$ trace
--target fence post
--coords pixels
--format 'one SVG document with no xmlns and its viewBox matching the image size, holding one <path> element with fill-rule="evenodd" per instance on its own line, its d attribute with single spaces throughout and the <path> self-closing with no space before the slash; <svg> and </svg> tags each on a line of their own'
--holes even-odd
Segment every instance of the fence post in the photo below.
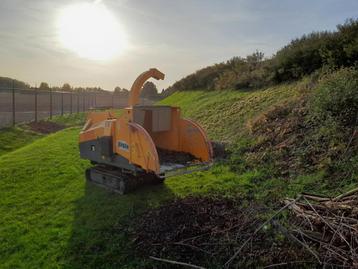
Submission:
<svg viewBox="0 0 358 269">
<path fill-rule="evenodd" d="M 85 92 L 83 92 L 82 97 L 82 109 L 84 113 L 85 110 Z"/>
<path fill-rule="evenodd" d="M 65 93 L 61 92 L 61 116 L 65 115 L 64 114 L 64 94 Z"/>
<path fill-rule="evenodd" d="M 38 120 L 38 104 L 37 106 L 38 101 L 37 103 L 38 99 L 37 101 L 38 95 L 37 97 L 38 93 L 38 89 L 36 87 L 35 89 L 35 108 L 34 106 L 35 112 L 35 122 L 39 121 Z"/>
<path fill-rule="evenodd" d="M 77 96 L 77 113 L 79 113 L 79 91 L 78 89 Z"/>
<path fill-rule="evenodd" d="M 14 126 L 16 121 L 15 118 L 15 94 L 14 79 L 12 82 L 12 125 Z"/>
<path fill-rule="evenodd" d="M 73 93 L 71 91 L 70 93 L 70 114 L 72 114 L 72 107 L 73 103 L 72 99 L 73 95 L 72 97 Z"/>
<path fill-rule="evenodd" d="M 52 119 L 53 111 L 53 99 L 52 94 L 52 90 L 50 87 L 50 119 Z"/>
<path fill-rule="evenodd" d="M 114 109 L 114 91 L 112 94 L 112 109 Z"/>
</svg>

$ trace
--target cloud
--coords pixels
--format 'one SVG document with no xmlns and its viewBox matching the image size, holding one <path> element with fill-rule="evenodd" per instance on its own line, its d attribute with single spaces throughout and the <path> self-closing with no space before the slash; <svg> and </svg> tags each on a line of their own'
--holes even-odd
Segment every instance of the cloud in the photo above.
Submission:
<svg viewBox="0 0 358 269">
<path fill-rule="evenodd" d="M 64 49 L 58 41 L 56 33 L 56 20 L 59 11 L 65 6 L 74 2 L 73 0 L 0 0 L 0 74 L 24 80 L 32 84 L 47 81 L 54 85 L 61 85 L 65 82 L 75 85 L 97 85 L 110 89 L 117 85 L 129 88 L 136 75 L 151 67 L 161 68 L 167 75 L 165 81 L 158 83 L 160 89 L 201 67 L 226 60 L 234 56 L 244 56 L 258 49 L 269 56 L 293 38 L 314 30 L 333 30 L 336 24 L 341 23 L 348 17 L 357 17 L 358 0 L 317 0 L 313 1 L 309 0 L 228 0 L 224 1 L 194 0 L 169 1 L 165 0 L 102 0 L 101 4 L 106 5 L 115 15 L 127 33 L 130 47 L 121 57 L 110 62 L 104 63 L 82 59 Z M 79 2 L 87 1 L 92 3 L 96 0 L 78 0 Z"/>
</svg>

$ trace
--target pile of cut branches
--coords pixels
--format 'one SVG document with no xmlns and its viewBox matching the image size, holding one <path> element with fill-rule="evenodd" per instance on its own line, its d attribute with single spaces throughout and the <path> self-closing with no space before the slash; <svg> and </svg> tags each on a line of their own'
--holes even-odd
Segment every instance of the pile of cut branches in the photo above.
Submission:
<svg viewBox="0 0 358 269">
<path fill-rule="evenodd" d="M 290 233 L 298 241 L 307 248 L 312 255 L 315 256 L 320 264 L 354 268 L 358 268 L 358 188 L 357 188 L 333 198 L 320 196 L 309 194 L 303 194 L 300 200 L 285 199 L 285 202 L 294 215 L 293 220 L 293 227 L 290 228 Z"/>
</svg>

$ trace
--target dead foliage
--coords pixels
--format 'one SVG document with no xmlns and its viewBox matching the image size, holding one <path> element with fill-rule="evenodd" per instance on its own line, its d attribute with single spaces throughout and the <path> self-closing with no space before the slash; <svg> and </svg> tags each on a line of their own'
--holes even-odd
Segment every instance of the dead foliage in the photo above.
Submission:
<svg viewBox="0 0 358 269">
<path fill-rule="evenodd" d="M 288 207 L 294 216 L 291 221 L 293 225 L 290 229 L 290 233 L 305 246 L 318 261 L 322 265 L 327 266 L 353 268 L 358 268 L 358 188 L 334 198 L 312 195 L 303 195 L 301 200 L 292 203 L 292 199 L 286 199 L 286 204 L 291 203 Z"/>
<path fill-rule="evenodd" d="M 306 172 L 316 171 L 317 169 L 328 168 L 335 164 L 335 160 L 342 159 L 349 159 L 349 156 L 357 149 L 358 141 L 355 137 L 353 128 L 353 135 L 351 129 L 344 129 L 334 135 L 330 133 L 320 133 L 320 128 L 324 128 L 321 123 L 313 120 L 309 121 L 307 116 L 309 112 L 307 105 L 307 97 L 303 97 L 293 102 L 274 107 L 248 123 L 248 128 L 252 134 L 256 137 L 256 143 L 248 149 L 245 156 L 247 163 L 253 167 L 264 164 L 272 164 L 276 169 L 278 176 L 288 177 L 297 175 Z M 327 126 L 326 131 L 333 131 Z"/>
<path fill-rule="evenodd" d="M 294 103 L 284 104 L 273 108 L 249 123 L 249 128 L 251 132 L 259 138 L 257 144 L 251 148 L 247 155 L 249 162 L 252 161 L 253 163 L 262 162 L 266 162 L 268 158 L 275 158 L 275 165 L 280 168 L 280 172 L 282 176 L 287 176 L 293 172 L 299 170 L 301 164 L 299 159 L 295 154 L 296 149 L 300 147 L 307 132 L 307 128 L 304 124 L 304 117 L 306 114 L 306 108 L 305 110 L 306 101 L 302 99 Z"/>
<path fill-rule="evenodd" d="M 134 240 L 136 252 L 141 256 L 150 257 L 163 262 L 178 264 L 186 263 L 190 265 L 203 266 L 209 266 L 216 265 L 220 268 L 225 267 L 271 265 L 281 263 L 294 266 L 296 263 L 302 265 L 302 261 L 310 263 L 310 257 L 297 245 L 292 244 L 273 229 L 269 221 L 264 221 L 261 216 L 267 209 L 252 205 L 245 207 L 239 203 L 242 201 L 226 198 L 188 197 L 183 199 L 179 199 L 158 208 L 150 210 L 137 220 L 134 230 Z"/>
<path fill-rule="evenodd" d="M 28 124 L 31 130 L 38 133 L 47 134 L 53 133 L 61 130 L 65 128 L 65 126 L 60 124 L 48 121 L 41 121 L 37 122 L 32 122 Z"/>
</svg>

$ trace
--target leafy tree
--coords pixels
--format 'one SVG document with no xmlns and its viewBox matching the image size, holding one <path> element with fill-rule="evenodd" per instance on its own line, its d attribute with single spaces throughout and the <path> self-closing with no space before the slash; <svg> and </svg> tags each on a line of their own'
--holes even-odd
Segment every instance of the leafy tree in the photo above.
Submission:
<svg viewBox="0 0 358 269">
<path fill-rule="evenodd" d="M 5 89 L 10 89 L 13 87 L 17 89 L 28 89 L 30 88 L 29 84 L 26 83 L 21 81 L 6 77 L 0 77 L 0 90 Z"/>
<path fill-rule="evenodd" d="M 42 81 L 39 87 L 39 90 L 43 90 L 46 91 L 50 90 L 50 88 L 48 84 L 49 83 L 43 82 Z"/>
<path fill-rule="evenodd" d="M 114 94 L 118 95 L 120 97 L 127 98 L 129 94 L 129 91 L 128 90 L 124 88 L 120 88 L 118 85 L 116 88 L 115 86 L 114 93 Z"/>
<path fill-rule="evenodd" d="M 154 99 L 158 97 L 158 93 L 156 85 L 152 82 L 151 81 L 147 81 L 144 85 L 142 89 L 141 94 L 140 96 L 145 98 Z"/>
<path fill-rule="evenodd" d="M 72 91 L 72 86 L 71 88 L 70 84 L 66 83 L 62 86 L 62 91 L 67 91 L 68 92 Z"/>
</svg>

